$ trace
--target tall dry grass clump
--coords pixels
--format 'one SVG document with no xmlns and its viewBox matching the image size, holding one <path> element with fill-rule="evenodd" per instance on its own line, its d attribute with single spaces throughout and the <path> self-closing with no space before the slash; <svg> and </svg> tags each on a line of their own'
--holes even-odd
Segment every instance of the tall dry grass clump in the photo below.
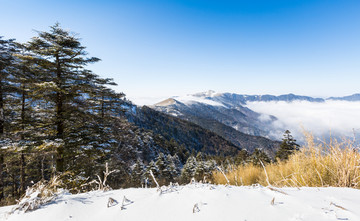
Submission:
<svg viewBox="0 0 360 221">
<path fill-rule="evenodd" d="M 227 172 L 226 175 L 232 185 L 250 185 L 258 183 L 267 187 L 269 181 L 270 185 L 281 187 L 287 186 L 294 187 L 308 186 L 315 187 L 328 187 L 326 186 L 360 188 L 360 155 L 359 148 L 355 146 L 353 141 L 347 140 L 340 142 L 333 139 L 326 143 L 322 142 L 316 143 L 311 135 L 307 134 L 307 144 L 301 150 L 294 154 L 286 161 L 279 161 L 266 165 L 264 168 L 250 164 L 243 165 Z M 215 172 L 214 177 L 215 182 L 221 184 L 225 184 L 225 179 L 221 173 Z"/>
</svg>

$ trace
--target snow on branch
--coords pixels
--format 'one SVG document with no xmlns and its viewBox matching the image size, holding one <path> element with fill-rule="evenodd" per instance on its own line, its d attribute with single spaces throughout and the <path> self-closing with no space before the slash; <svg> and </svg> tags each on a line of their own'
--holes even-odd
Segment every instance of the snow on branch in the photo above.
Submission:
<svg viewBox="0 0 360 221">
<path fill-rule="evenodd" d="M 100 176 L 98 174 L 96 175 L 98 179 L 99 180 L 94 180 L 89 183 L 89 184 L 96 183 L 98 186 L 98 190 L 106 191 L 111 190 L 111 187 L 106 184 L 107 178 L 111 173 L 117 172 L 120 170 L 115 170 L 109 171 L 108 164 L 107 162 L 105 165 L 105 171 L 103 171 L 104 175 L 104 179 L 102 180 Z"/>
<path fill-rule="evenodd" d="M 25 194 L 19 201 L 17 205 L 15 205 L 9 213 L 9 215 L 15 213 L 15 211 L 24 212 L 24 213 L 38 209 L 40 206 L 48 203 L 52 201 L 56 198 L 58 194 L 62 192 L 63 190 L 58 188 L 62 185 L 60 178 L 60 176 L 55 176 L 49 181 L 40 181 L 27 189 Z"/>
</svg>

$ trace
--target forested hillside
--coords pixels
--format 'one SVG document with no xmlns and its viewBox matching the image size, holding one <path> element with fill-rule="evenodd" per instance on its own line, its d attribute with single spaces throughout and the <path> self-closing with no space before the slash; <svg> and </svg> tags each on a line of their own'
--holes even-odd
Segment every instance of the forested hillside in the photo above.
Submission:
<svg viewBox="0 0 360 221">
<path fill-rule="evenodd" d="M 206 154 L 228 156 L 235 155 L 243 148 L 241 148 L 226 140 L 220 136 L 193 123 L 171 116 L 165 114 L 152 109 L 146 106 L 137 109 L 136 116 L 132 119 L 135 124 L 139 126 L 153 131 L 156 133 L 160 134 L 169 140 L 174 139 L 178 143 L 182 144 L 187 147 L 191 147 L 189 151 L 193 150 L 197 152 L 200 151 Z"/>
</svg>

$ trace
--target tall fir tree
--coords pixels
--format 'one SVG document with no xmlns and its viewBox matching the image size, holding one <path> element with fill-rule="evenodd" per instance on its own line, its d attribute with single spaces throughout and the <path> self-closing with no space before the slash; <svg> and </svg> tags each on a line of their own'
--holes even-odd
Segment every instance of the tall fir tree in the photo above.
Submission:
<svg viewBox="0 0 360 221">
<path fill-rule="evenodd" d="M 50 32 L 38 32 L 38 36 L 33 38 L 27 44 L 27 48 L 33 53 L 40 58 L 38 62 L 44 72 L 45 81 L 52 86 L 52 92 L 50 97 L 46 97 L 48 102 L 52 103 L 54 107 L 54 119 L 52 119 L 55 127 L 53 127 L 55 131 L 54 138 L 63 141 L 63 145 L 57 147 L 57 153 L 56 168 L 58 172 L 64 172 L 65 168 L 65 159 L 71 148 L 71 143 L 66 139 L 71 131 L 71 127 L 77 126 L 74 114 L 78 114 L 78 111 L 75 111 L 74 104 L 82 104 L 84 88 L 91 86 L 90 84 L 82 85 L 81 82 L 85 79 L 87 71 L 85 65 L 99 61 L 99 59 L 94 57 L 86 57 L 87 53 L 77 37 L 73 34 L 61 28 L 58 23 L 50 27 Z"/>
</svg>

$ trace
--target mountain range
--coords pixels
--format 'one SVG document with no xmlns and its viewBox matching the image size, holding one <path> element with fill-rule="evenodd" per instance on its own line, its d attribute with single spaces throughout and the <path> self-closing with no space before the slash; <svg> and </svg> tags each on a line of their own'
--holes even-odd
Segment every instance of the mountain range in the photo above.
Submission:
<svg viewBox="0 0 360 221">
<path fill-rule="evenodd" d="M 189 152 L 201 152 L 212 155 L 220 155 L 227 156 L 236 154 L 240 151 L 245 150 L 251 154 L 257 148 L 262 150 L 267 153 L 270 157 L 274 157 L 276 151 L 279 146 L 281 137 L 275 136 L 274 129 L 271 125 L 278 120 L 275 116 L 269 115 L 261 114 L 247 107 L 247 104 L 251 102 L 272 102 L 277 101 L 288 102 L 301 101 L 322 103 L 328 101 L 360 101 L 360 94 L 342 97 L 317 98 L 292 94 L 287 94 L 278 96 L 270 95 L 246 95 L 231 93 L 217 93 L 213 91 L 208 91 L 180 97 L 172 97 L 150 106 L 139 106 L 128 104 L 127 119 L 138 127 L 143 128 L 163 137 L 167 140 L 176 142 Z M 284 131 L 289 128 L 283 128 Z"/>
<path fill-rule="evenodd" d="M 328 101 L 360 101 L 360 94 L 355 94 L 350 96 L 340 97 L 318 98 L 307 96 L 303 96 L 292 94 L 287 94 L 278 96 L 272 95 L 246 95 L 231 93 L 217 93 L 213 91 L 208 91 L 180 97 L 172 97 L 150 106 L 152 109 L 195 124 L 201 127 L 209 130 L 238 146 L 244 146 L 244 141 L 254 141 L 254 145 L 245 147 L 248 151 L 252 152 L 257 146 L 266 149 L 268 153 L 273 152 L 273 146 L 266 147 L 265 143 L 270 143 L 269 140 L 278 140 L 281 138 L 273 136 L 271 124 L 277 120 L 276 116 L 260 114 L 246 107 L 246 104 L 250 102 L 271 102 L 275 101 L 292 102 L 296 101 L 317 102 L 322 103 Z M 283 128 L 284 131 L 288 128 Z"/>
</svg>

